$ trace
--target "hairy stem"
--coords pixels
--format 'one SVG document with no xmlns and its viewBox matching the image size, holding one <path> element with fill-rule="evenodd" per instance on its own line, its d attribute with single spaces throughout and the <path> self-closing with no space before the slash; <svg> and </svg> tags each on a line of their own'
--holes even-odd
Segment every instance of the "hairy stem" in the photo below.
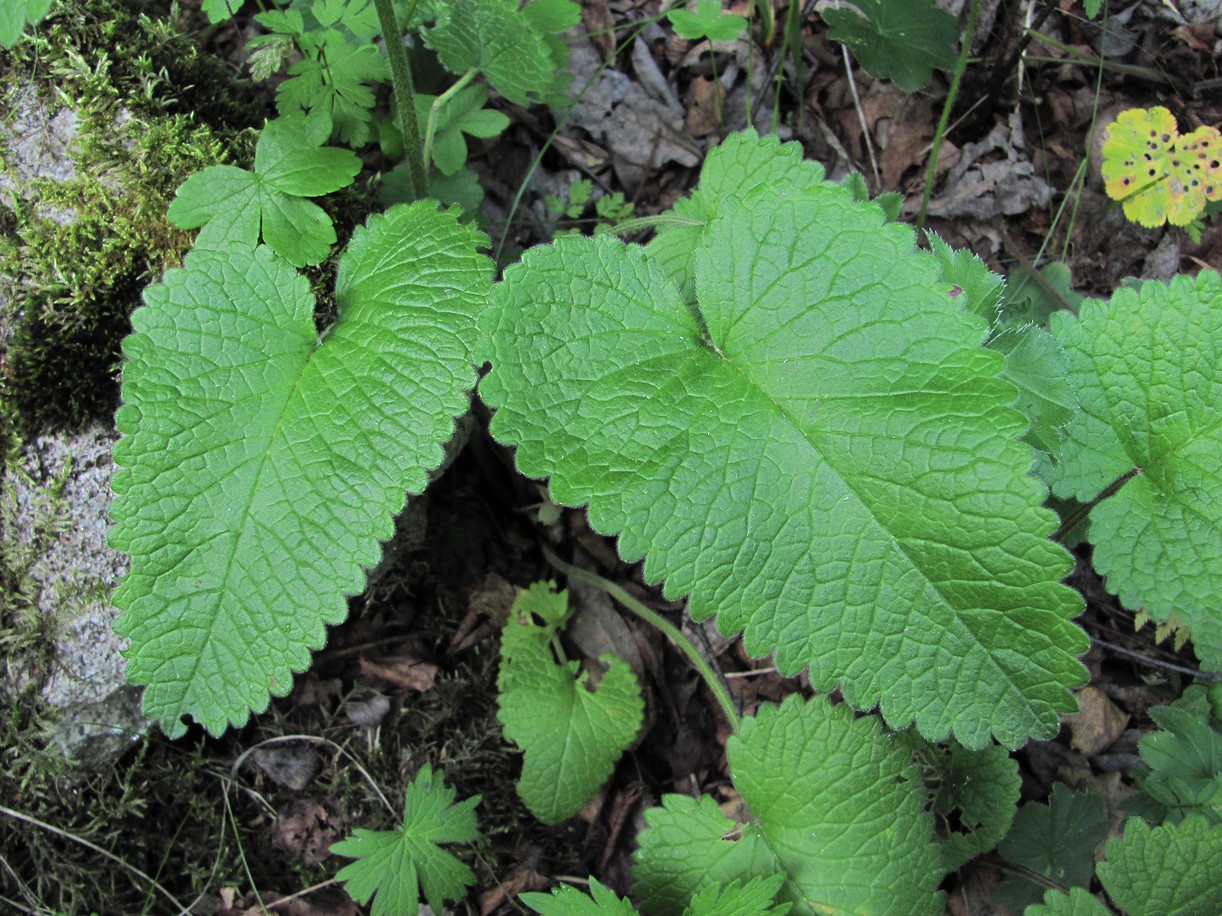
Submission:
<svg viewBox="0 0 1222 916">
<path fill-rule="evenodd" d="M 416 113 L 414 90 L 410 66 L 403 43 L 402 32 L 396 20 L 391 0 L 374 0 L 391 69 L 392 84 L 400 129 L 404 140 L 404 146 L 413 196 L 417 200 L 429 197 L 428 182 Z"/>
</svg>

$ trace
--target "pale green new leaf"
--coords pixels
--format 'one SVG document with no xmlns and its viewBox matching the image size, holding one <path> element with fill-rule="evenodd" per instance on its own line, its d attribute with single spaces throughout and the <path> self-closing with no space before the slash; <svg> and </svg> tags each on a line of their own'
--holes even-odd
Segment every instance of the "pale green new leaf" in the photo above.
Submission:
<svg viewBox="0 0 1222 916">
<path fill-rule="evenodd" d="M 955 68 L 959 39 L 957 19 L 937 6 L 936 0 L 850 0 L 860 13 L 848 8 L 826 8 L 820 13 L 831 28 L 827 37 L 851 47 L 864 68 L 874 77 L 891 80 L 906 93 L 924 88 L 931 81 L 933 68 L 948 71 Z"/>
<path fill-rule="evenodd" d="M 341 141 L 354 147 L 364 146 L 372 137 L 373 110 L 376 100 L 370 84 L 390 78 L 389 65 L 383 55 L 374 44 L 350 42 L 337 30 L 328 30 L 320 34 L 320 45 L 317 51 L 294 64 L 289 70 L 290 78 L 281 83 L 277 91 L 277 109 L 282 115 L 297 111 L 320 112 L 330 116 Z"/>
<path fill-rule="evenodd" d="M 802 190 L 763 188 L 726 200 L 693 255 L 699 309 L 688 309 L 670 276 L 641 249 L 609 238 L 569 238 L 532 251 L 507 271 L 487 318 L 485 356 L 494 366 L 481 385 L 482 398 L 497 410 L 491 431 L 516 447 L 517 466 L 530 477 L 551 476 L 551 495 L 560 505 L 588 505 L 592 526 L 619 537 L 619 553 L 631 563 L 646 556 L 644 575 L 672 597 L 690 595 L 690 612 L 698 620 L 717 614 L 722 633 L 743 633 L 753 655 L 772 654 L 785 675 L 807 666 L 815 689 L 840 688 L 858 709 L 877 705 L 897 729 L 915 720 L 923 736 L 983 747 L 991 734 L 1008 747 L 1054 732 L 1085 672 L 1073 656 L 1087 645 L 1069 619 L 1080 610 L 1080 597 L 1057 581 L 1073 567 L 1065 550 L 1047 539 L 1056 518 L 1041 506 L 1047 492 L 1029 474 L 1033 452 L 1019 441 L 1027 422 L 1009 406 L 1015 389 L 998 378 L 1002 358 L 979 347 L 987 328 L 949 299 L 934 259 L 914 249 L 912 232 L 835 185 Z"/>
<path fill-rule="evenodd" d="M 569 885 L 562 885 L 554 889 L 552 894 L 534 893 L 522 893 L 518 899 L 542 916 L 597 916 L 604 913 L 613 916 L 633 916 L 636 912 L 630 902 L 618 896 L 595 879 L 590 878 L 590 896 Z"/>
<path fill-rule="evenodd" d="M 536 21 L 519 7 L 517 0 L 468 0 L 462 3 L 449 3 L 439 6 L 437 24 L 423 32 L 424 42 L 437 53 L 443 65 L 453 72 L 461 74 L 473 69 L 480 71 L 496 90 L 511 101 L 526 106 L 544 98 L 551 92 L 560 90 L 567 81 L 567 52 L 561 60 L 555 59 L 556 49 L 548 40 L 551 36 L 536 25 Z"/>
<path fill-rule="evenodd" d="M 245 0 L 203 0 L 201 9 L 206 15 L 210 23 L 215 24 L 230 20 L 245 4 Z"/>
<path fill-rule="evenodd" d="M 21 36 L 27 24 L 37 24 L 45 16 L 53 0 L 0 0 L 0 47 L 7 48 L 13 47 Z"/>
<path fill-rule="evenodd" d="M 1131 818 L 1126 822 L 1123 836 L 1107 841 L 1107 860 L 1098 864 L 1097 871 L 1104 888 L 1115 903 L 1132 916 L 1215 916 L 1222 911 L 1222 885 L 1218 882 L 1222 871 L 1222 825 L 1210 826 L 1202 817 L 1192 816 L 1177 824 L 1168 823 L 1152 828 L 1139 818 Z"/>
<path fill-rule="evenodd" d="M 569 617 L 566 592 L 552 593 L 550 583 L 536 582 L 516 599 L 502 635 L 498 714 L 506 736 L 525 751 L 518 793 L 532 813 L 545 823 L 554 824 L 577 813 L 610 775 L 615 762 L 635 737 L 643 719 L 643 702 L 636 677 L 625 661 L 607 653 L 601 659 L 607 670 L 596 680 L 575 661 L 557 662 L 550 645 Z"/>
<path fill-rule="evenodd" d="M 697 0 L 696 12 L 678 8 L 670 10 L 667 15 L 678 35 L 690 40 L 699 40 L 707 38 L 713 41 L 729 41 L 738 37 L 745 29 L 748 21 L 743 17 L 723 12 L 720 0 Z"/>
<path fill-rule="evenodd" d="M 1208 669 L 1222 670 L 1222 512 L 1222 282 L 1215 271 L 1203 271 L 1196 278 L 1180 275 L 1167 284 L 1149 281 L 1138 290 L 1119 289 L 1109 302 L 1086 301 L 1077 320 L 1065 313 L 1053 316 L 1052 330 L 1065 349 L 1082 409 L 1068 426 L 1058 465 L 1050 475 L 1055 494 L 1085 502 L 1106 496 L 1091 512 L 1088 538 L 1094 545 L 1092 563 L 1127 607 L 1144 610 L 1153 620 L 1164 621 L 1173 613 L 1191 629 L 1197 655 Z"/>
<path fill-rule="evenodd" d="M 694 253 L 706 227 L 730 196 L 741 196 L 758 187 L 783 183 L 797 188 L 814 187 L 824 178 L 824 169 L 819 163 L 803 159 L 802 146 L 797 142 L 781 143 L 775 134 L 760 138 L 753 129 L 733 134 L 709 152 L 702 167 L 698 187 L 689 197 L 680 198 L 668 215 L 673 221 L 661 222 L 646 249 L 651 257 L 675 280 L 687 302 L 695 299 Z"/>
<path fill-rule="evenodd" d="M 878 717 L 855 718 L 851 709 L 819 697 L 806 701 L 795 695 L 745 720 L 739 734 L 726 745 L 732 778 L 751 814 L 747 825 L 735 825 L 706 797 L 699 802 L 676 795 L 664 798 L 665 808 L 646 812 L 649 828 L 640 834 L 634 876 L 647 913 L 678 914 L 693 894 L 711 881 L 721 886 L 758 877 L 785 876 L 779 900 L 794 904 L 793 913 L 860 912 L 906 914 L 941 913 L 944 896 L 936 890 L 942 876 L 938 849 L 933 843 L 933 818 L 924 808 L 925 791 L 907 750 L 883 734 Z"/>
<path fill-rule="evenodd" d="M 441 912 L 444 901 L 460 899 L 476 879 L 470 868 L 440 845 L 448 843 L 468 843 L 480 838 L 474 808 L 481 802 L 478 795 L 454 804 L 456 792 L 438 779 L 435 786 L 432 768 L 426 764 L 407 789 L 403 825 L 395 831 L 379 831 L 357 828 L 352 836 L 330 846 L 332 853 L 357 860 L 343 867 L 335 876 L 354 899 L 363 904 L 376 894 L 371 916 L 411 916 L 419 911 L 419 889 L 423 886 L 425 897 L 434 912 Z"/>
<path fill-rule="evenodd" d="M 323 146 L 331 132 L 331 120 L 325 115 L 307 116 L 298 112 L 268 122 L 257 141 L 254 172 L 227 165 L 212 166 L 190 176 L 177 191 L 167 217 L 183 229 L 203 226 L 195 247 L 224 249 L 235 240 L 253 249 L 261 237 L 272 250 L 298 267 L 323 261 L 337 238 L 330 217 L 317 205 L 301 198 L 329 193 L 350 184 L 362 166 L 359 158 L 349 150 Z"/>
<path fill-rule="evenodd" d="M 284 695 L 325 639 L 325 626 L 346 618 L 346 596 L 362 590 L 365 568 L 375 564 L 407 492 L 422 492 L 476 380 L 470 354 L 475 321 L 489 288 L 490 262 L 475 251 L 486 238 L 428 202 L 393 209 L 357 230 L 339 265 L 336 293 L 339 317 L 320 341 L 314 326 L 315 301 L 306 280 L 266 247 L 192 251 L 181 270 L 168 271 L 162 283 L 149 287 L 124 346 L 123 401 L 116 420 L 124 437 L 115 447 L 111 544 L 131 557 L 131 569 L 112 599 L 122 612 L 115 629 L 129 638 L 127 678 L 146 686 L 143 709 L 173 737 L 186 731 L 179 717 L 191 715 L 215 735 L 267 708 L 270 694 Z"/>
</svg>

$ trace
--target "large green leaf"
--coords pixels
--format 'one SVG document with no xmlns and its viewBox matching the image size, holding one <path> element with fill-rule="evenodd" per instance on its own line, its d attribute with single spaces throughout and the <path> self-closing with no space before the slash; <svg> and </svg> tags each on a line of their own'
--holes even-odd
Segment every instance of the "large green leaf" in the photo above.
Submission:
<svg viewBox="0 0 1222 916">
<path fill-rule="evenodd" d="M 589 506 L 590 521 L 601 533 L 620 534 L 619 551 L 630 562 L 646 556 L 646 580 L 665 579 L 667 596 L 690 595 L 690 611 L 699 620 L 716 613 L 723 633 L 742 631 L 751 654 L 775 653 L 778 669 L 790 675 L 806 665 L 818 690 L 837 687 L 859 709 L 878 705 L 896 728 L 912 722 L 930 739 L 953 733 L 966 745 L 980 748 L 992 734 L 1009 747 L 1055 730 L 1085 672 L 1072 655 L 1086 648 L 1085 636 L 1068 620 L 1081 609 L 1077 594 L 1057 581 L 1072 568 L 1068 553 L 1047 539 L 1056 519 L 1040 506 L 1047 493 L 1032 476 L 1023 417 L 1009 407 L 1015 389 L 998 378 L 1003 358 L 980 347 L 986 323 L 960 310 L 940 281 L 937 262 L 914 249 L 912 232 L 833 184 L 793 190 L 780 183 L 725 200 L 694 251 L 697 307 L 686 305 L 671 277 L 643 251 L 610 238 L 568 239 L 529 252 L 494 293 L 483 354 L 494 365 L 480 393 L 496 409 L 492 433 L 517 447 L 517 466 L 529 476 L 548 477 L 557 503 Z"/>
<path fill-rule="evenodd" d="M 791 695 L 781 706 L 764 705 L 757 716 L 745 720 L 740 734 L 726 746 L 733 780 L 751 814 L 746 823 L 738 825 L 723 816 L 707 796 L 699 802 L 682 796 L 664 797 L 664 807 L 646 813 L 649 828 L 640 835 L 635 869 L 636 893 L 646 902 L 645 911 L 652 914 L 678 914 L 698 888 L 782 874 L 786 880 L 778 899 L 794 904 L 793 913 L 861 912 L 907 914 L 942 912 L 940 853 L 933 841 L 933 817 L 924 809 L 925 791 L 907 749 L 883 734 L 877 717 L 856 718 L 847 706 L 833 706 L 825 697 L 806 700 Z"/>
<path fill-rule="evenodd" d="M 1123 836 L 1107 841 L 1107 860 L 1098 865 L 1099 878 L 1112 900 L 1131 916 L 1161 916 L 1168 913 L 1177 916 L 1213 916 L 1222 911 L 1222 893 L 1218 878 L 1222 871 L 1222 825 L 1210 826 L 1202 817 L 1192 816 L 1177 824 L 1165 824 L 1152 828 L 1139 818 L 1131 818 L 1126 822 Z"/>
<path fill-rule="evenodd" d="M 849 46 L 857 55 L 863 67 L 874 77 L 891 80 L 906 93 L 924 88 L 931 81 L 933 68 L 949 71 L 955 67 L 959 37 L 957 19 L 938 6 L 935 0 L 850 0 L 861 15 L 851 9 L 836 7 L 823 9 L 821 15 L 831 28 L 827 37 Z"/>
<path fill-rule="evenodd" d="M 428 203 L 390 210 L 357 231 L 340 264 L 336 295 L 340 318 L 319 341 L 308 282 L 265 247 L 195 251 L 146 293 L 124 346 L 123 406 L 116 417 L 124 437 L 116 447 L 111 543 L 131 556 L 131 570 L 113 597 L 123 612 L 115 628 L 131 640 L 126 677 L 146 686 L 144 709 L 174 737 L 186 730 L 179 718 L 190 713 L 214 735 L 267 707 L 270 694 L 283 695 L 325 638 L 324 625 L 345 619 L 347 596 L 363 588 L 363 568 L 375 564 L 407 492 L 422 491 L 475 381 L 470 352 L 475 322 L 489 286 L 490 262 L 475 251 L 484 237 Z"/>
<path fill-rule="evenodd" d="M 1173 613 L 1191 629 L 1198 658 L 1211 669 L 1222 669 L 1222 514 L 1222 282 L 1215 271 L 1203 271 L 1198 277 L 1178 276 L 1169 283 L 1147 282 L 1138 290 L 1120 289 L 1109 302 L 1085 301 L 1077 319 L 1064 312 L 1053 316 L 1052 331 L 1064 346 L 1082 409 L 1067 427 L 1059 463 L 1052 473 L 1053 492 L 1085 502 L 1104 497 L 1091 511 L 1088 537 L 1095 546 L 1092 562 L 1124 604 L 1163 622 Z"/>
</svg>

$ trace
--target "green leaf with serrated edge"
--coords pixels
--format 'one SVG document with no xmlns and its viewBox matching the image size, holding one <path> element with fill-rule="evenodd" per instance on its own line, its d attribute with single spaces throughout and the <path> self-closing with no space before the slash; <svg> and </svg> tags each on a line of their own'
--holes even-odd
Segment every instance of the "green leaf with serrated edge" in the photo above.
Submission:
<svg viewBox="0 0 1222 916">
<path fill-rule="evenodd" d="M 1097 866 L 1099 879 L 1114 903 L 1133 916 L 1214 916 L 1222 911 L 1222 886 L 1218 883 L 1222 869 L 1222 825 L 1210 826 L 1202 817 L 1192 816 L 1177 825 L 1167 824 L 1152 828 L 1139 818 L 1130 818 L 1125 825 L 1123 836 L 1108 840 L 1106 860 Z"/>
<path fill-rule="evenodd" d="M 643 816 L 648 827 L 638 834 L 638 848 L 634 855 L 635 894 L 643 900 L 643 912 L 663 916 L 678 916 L 701 887 L 708 885 L 727 886 L 737 880 L 745 881 L 780 874 L 778 862 L 754 823 L 739 824 L 722 814 L 715 801 L 707 795 L 697 799 L 682 795 L 663 795 L 660 806 L 646 810 Z"/>
<path fill-rule="evenodd" d="M 774 653 L 778 670 L 791 675 L 807 664 L 816 689 L 839 687 L 857 708 L 880 707 L 894 728 L 915 720 L 923 736 L 981 747 L 992 734 L 1009 747 L 1054 732 L 1085 672 L 1072 654 L 1086 649 L 1085 637 L 1068 619 L 1080 610 L 1079 595 L 1056 581 L 1073 566 L 1065 550 L 1047 539 L 1056 517 L 1040 506 L 1047 492 L 1033 479 L 1023 417 L 1009 407 L 1015 390 L 997 377 L 1002 358 L 979 348 L 985 325 L 958 308 L 938 284 L 938 265 L 913 247 L 912 232 L 833 185 L 797 192 L 762 188 L 724 203 L 725 215 L 712 221 L 695 256 L 699 312 L 688 310 L 670 279 L 641 249 L 608 238 L 566 239 L 532 251 L 507 271 L 483 326 L 491 373 L 480 383 L 483 400 L 496 409 L 493 435 L 517 446 L 517 466 L 530 477 L 550 476 L 553 500 L 569 507 L 586 504 L 595 530 L 620 535 L 619 552 L 632 563 L 647 554 L 644 575 L 672 598 L 687 594 L 697 621 L 716 613 L 723 633 L 742 631 L 752 655 Z"/>
<path fill-rule="evenodd" d="M 1047 877 L 1062 886 L 1088 886 L 1093 872 L 1093 850 L 1107 836 L 1108 825 L 1103 798 L 1089 793 L 1075 793 L 1062 783 L 1054 783 L 1048 804 L 1030 803 L 1019 809 L 1009 833 L 997 849 L 1003 857 Z M 1044 889 L 1025 877 L 1005 882 L 998 892 L 1000 898 L 1013 908 L 1038 901 Z"/>
<path fill-rule="evenodd" d="M 1222 670 L 1222 613 L 1216 596 L 1222 591 L 1222 282 L 1215 271 L 1202 271 L 1196 278 L 1180 275 L 1167 284 L 1146 282 L 1139 291 L 1118 290 L 1108 303 L 1089 299 L 1077 319 L 1062 313 L 1053 317 L 1052 330 L 1065 349 L 1081 408 L 1069 425 L 1051 481 L 1055 495 L 1090 502 L 1118 483 L 1121 487 L 1091 510 L 1089 538 L 1094 545 L 1092 564 L 1106 579 L 1107 586 L 1128 608 L 1144 610 L 1155 621 L 1165 621 L 1172 612 L 1192 630 L 1195 650 L 1205 667 Z"/>
<path fill-rule="evenodd" d="M 951 294 L 961 306 L 982 318 L 991 326 L 998 322 L 1000 305 L 1006 282 L 998 275 L 989 270 L 983 261 L 970 250 L 953 248 L 934 232 L 926 231 L 925 235 L 931 251 L 940 264 L 942 281 L 952 286 Z"/>
<path fill-rule="evenodd" d="M 225 248 L 235 240 L 253 249 L 261 236 L 271 249 L 297 266 L 319 263 L 328 256 L 336 237 L 330 217 L 318 206 L 300 198 L 325 194 L 349 185 L 362 166 L 359 158 L 349 150 L 321 147 L 331 133 L 331 120 L 324 115 L 310 116 L 298 113 L 267 122 L 256 146 L 254 173 L 229 165 L 212 166 L 190 176 L 178 190 L 167 214 L 170 221 L 182 228 L 205 227 L 197 240 L 197 248 Z"/>
<path fill-rule="evenodd" d="M 456 792 L 441 781 L 427 764 L 407 788 L 404 818 L 400 829 L 381 832 L 357 827 L 352 836 L 330 846 L 332 853 L 356 860 L 340 870 L 335 877 L 353 899 L 364 905 L 374 896 L 372 916 L 395 916 L 418 913 L 420 900 L 419 888 L 423 886 L 425 898 L 434 912 L 441 912 L 444 900 L 460 899 L 476 880 L 473 871 L 440 844 L 473 842 L 480 836 L 474 809 L 481 801 L 478 795 L 454 804 Z"/>
<path fill-rule="evenodd" d="M 852 911 L 913 914 L 941 912 L 939 852 L 932 842 L 933 818 L 924 808 L 924 790 L 907 750 L 883 735 L 877 717 L 855 718 L 851 709 L 819 697 L 806 701 L 795 695 L 778 706 L 763 706 L 726 745 L 732 778 L 752 816 L 746 825 L 734 825 L 707 796 L 699 802 L 679 796 L 664 797 L 664 808 L 645 813 L 649 828 L 640 834 L 634 874 L 637 895 L 647 903 L 646 913 L 678 914 L 693 894 L 710 881 L 724 887 L 732 881 L 783 875 L 787 879 L 779 899 L 794 904 L 793 913 Z"/>
<path fill-rule="evenodd" d="M 989 338 L 987 346 L 1005 357 L 1006 365 L 1002 376 L 1016 387 L 1017 395 L 1014 405 L 1030 422 L 1025 439 L 1035 447 L 1049 454 L 1056 454 L 1059 448 L 1063 429 L 1073 416 L 1077 406 L 1077 400 L 1066 376 L 1066 358 L 1059 343 L 1045 330 L 1033 325 L 1021 327 L 1007 327 Z"/>
<path fill-rule="evenodd" d="M 785 881 L 785 876 L 779 874 L 768 878 L 755 878 L 745 883 L 736 880 L 723 887 L 709 883 L 698 890 L 691 903 L 684 911 L 684 916 L 785 916 L 793 907 L 788 903 L 775 904 L 775 899 Z"/>
<path fill-rule="evenodd" d="M 1101 8 L 1102 8 L 1103 0 L 1084 0 L 1084 8 L 1089 18 L 1093 19 L 1096 18 Z"/>
<path fill-rule="evenodd" d="M 991 745 L 979 750 L 972 750 L 956 744 L 940 745 L 928 743 L 909 731 L 895 736 L 912 750 L 914 762 L 925 772 L 925 785 L 933 787 L 930 807 L 938 819 L 943 871 L 954 871 L 976 856 L 994 848 L 1010 829 L 1016 812 L 1021 780 L 1018 773 L 1017 761 L 998 745 Z"/>
<path fill-rule="evenodd" d="M 866 71 L 877 78 L 890 80 L 903 91 L 911 93 L 924 88 L 931 81 L 933 69 L 952 71 L 956 64 L 959 36 L 957 18 L 938 7 L 935 0 L 851 0 L 860 13 L 851 9 L 831 8 L 823 9 L 820 14 L 831 28 L 827 36 L 850 47 Z"/>
<path fill-rule="evenodd" d="M 552 593 L 552 583 L 536 582 L 516 599 L 502 634 L 501 668 L 498 680 L 498 715 L 506 737 L 525 751 L 518 793 L 534 816 L 551 825 L 577 813 L 610 775 L 615 762 L 639 732 L 643 716 L 643 702 L 636 676 L 624 661 L 608 653 L 600 659 L 608 668 L 597 682 L 575 662 L 557 663 L 551 652 L 552 640 L 568 618 L 567 592 Z"/>
<path fill-rule="evenodd" d="M 23 33 L 27 24 L 36 25 L 46 14 L 50 7 L 52 0 L 0 0 L 0 46 L 7 49 L 14 46 Z"/>
<path fill-rule="evenodd" d="M 319 341 L 307 282 L 267 249 L 197 250 L 144 294 L 146 304 L 132 315 L 134 331 L 124 342 L 123 402 L 116 419 L 124 438 L 115 446 L 111 544 L 131 556 L 131 569 L 112 599 L 123 612 L 114 628 L 129 639 L 128 681 L 146 685 L 143 710 L 175 738 L 186 731 L 179 718 L 190 713 L 214 735 L 267 708 L 270 692 L 282 696 L 325 639 L 324 625 L 345 619 L 348 596 L 363 588 L 363 567 L 374 566 L 407 492 L 421 493 L 475 381 L 470 350 L 477 312 L 485 305 L 491 262 L 475 252 L 487 239 L 428 202 L 388 211 L 357 230 L 340 263 L 335 295 L 340 318 Z"/>
<path fill-rule="evenodd" d="M 745 29 L 748 21 L 743 17 L 723 12 L 720 0 L 697 0 L 697 7 L 694 13 L 684 9 L 672 9 L 666 14 L 678 35 L 689 40 L 699 40 L 707 38 L 714 41 L 730 41 L 738 37 Z"/>
<path fill-rule="evenodd" d="M 517 899 L 542 916 L 595 916 L 602 913 L 623 916 L 633 916 L 637 912 L 629 901 L 618 896 L 595 879 L 590 878 L 590 896 L 569 885 L 562 885 L 553 889 L 552 894 L 536 893 L 523 893 Z"/>
<path fill-rule="evenodd" d="M 1043 902 L 1030 905 L 1023 912 L 1023 916 L 1112 916 L 1112 911 L 1083 888 L 1075 887 L 1068 894 L 1052 889 L 1045 892 Z"/>
<path fill-rule="evenodd" d="M 1207 719 L 1184 708 L 1167 706 L 1150 708 L 1150 716 L 1160 726 L 1159 730 L 1143 736 L 1138 745 L 1145 767 L 1134 767 L 1134 778 L 1143 794 L 1125 801 L 1124 809 L 1159 824 L 1165 819 L 1177 822 L 1192 814 L 1203 815 L 1210 824 L 1222 824 L 1222 736 Z"/>
<path fill-rule="evenodd" d="M 689 197 L 680 198 L 668 215 L 689 223 L 660 223 L 653 238 L 646 247 L 651 259 L 660 265 L 676 282 L 686 300 L 694 302 L 695 284 L 693 256 L 705 228 L 730 196 L 741 196 L 758 187 L 783 183 L 799 188 L 812 187 L 820 183 L 824 175 L 823 166 L 803 158 L 802 146 L 796 142 L 782 143 L 773 134 L 761 139 L 752 128 L 744 132 L 732 134 L 709 152 L 702 167 L 698 187 Z"/>
<path fill-rule="evenodd" d="M 424 43 L 436 52 L 445 68 L 460 74 L 473 69 L 479 70 L 494 88 L 511 101 L 521 105 L 528 105 L 544 96 L 558 76 L 548 44 L 526 15 L 519 10 L 517 0 L 470 0 L 440 7 L 436 24 L 423 32 Z"/>
</svg>

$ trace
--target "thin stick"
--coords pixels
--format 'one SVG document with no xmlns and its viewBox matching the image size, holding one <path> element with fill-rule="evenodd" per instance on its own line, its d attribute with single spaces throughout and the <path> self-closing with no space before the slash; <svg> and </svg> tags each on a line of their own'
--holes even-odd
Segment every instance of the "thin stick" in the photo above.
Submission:
<svg viewBox="0 0 1222 916">
<path fill-rule="evenodd" d="M 842 45 L 842 52 L 845 63 L 848 82 L 853 99 L 858 120 L 863 132 L 863 138 L 869 158 L 874 178 L 876 190 L 881 189 L 881 176 L 874 151 L 869 129 L 854 78 L 852 68 L 852 62 L 847 45 Z"/>
</svg>

